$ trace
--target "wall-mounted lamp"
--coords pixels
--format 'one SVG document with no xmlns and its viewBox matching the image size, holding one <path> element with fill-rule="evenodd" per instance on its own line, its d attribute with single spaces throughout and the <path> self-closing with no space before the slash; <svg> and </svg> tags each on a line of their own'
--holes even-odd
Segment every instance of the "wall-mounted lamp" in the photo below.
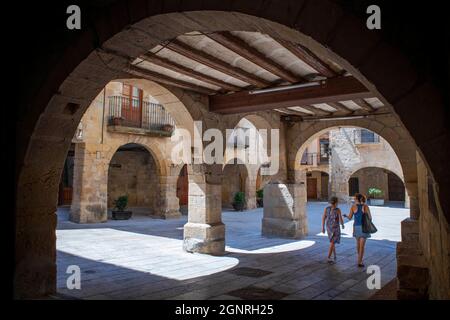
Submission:
<svg viewBox="0 0 450 320">
<path fill-rule="evenodd" d="M 325 81 L 313 81 L 315 82 L 310 82 L 297 84 L 285 86 L 276 87 L 270 88 L 253 90 L 249 91 L 249 94 L 257 94 L 274 92 L 281 91 L 289 90 L 293 89 L 310 87 L 315 86 L 319 86 Z"/>
</svg>

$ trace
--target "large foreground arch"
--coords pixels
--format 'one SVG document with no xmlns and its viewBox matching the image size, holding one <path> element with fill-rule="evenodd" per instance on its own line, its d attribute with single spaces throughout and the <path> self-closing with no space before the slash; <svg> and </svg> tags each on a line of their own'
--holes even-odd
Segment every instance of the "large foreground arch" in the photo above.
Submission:
<svg viewBox="0 0 450 320">
<path fill-rule="evenodd" d="M 241 30 L 262 32 L 282 39 L 300 43 L 312 50 L 333 58 L 371 89 L 381 94 L 385 104 L 390 106 L 413 139 L 436 185 L 432 187 L 439 199 L 438 207 L 450 221 L 450 201 L 447 196 L 450 192 L 449 172 L 444 165 L 449 157 L 447 149 L 441 148 L 450 138 L 442 94 L 413 67 L 405 54 L 390 45 L 377 33 L 367 29 L 364 22 L 357 19 L 333 1 L 322 0 L 296 1 L 229 1 L 215 3 L 202 1 L 178 2 L 131 1 L 114 1 L 99 10 L 92 8 L 93 24 L 87 24 L 77 36 L 72 36 L 60 49 L 48 48 L 53 64 L 41 63 L 39 69 L 26 71 L 48 75 L 27 87 L 18 121 L 16 173 L 15 288 L 17 297 L 32 297 L 55 291 L 55 209 L 58 184 L 66 153 L 81 116 L 94 98 L 110 80 L 127 77 L 123 71 L 127 61 L 119 54 L 125 52 L 134 58 L 163 41 L 191 31 Z M 219 124 L 218 117 L 204 111 L 205 122 L 212 126 Z M 193 100 L 203 111 L 207 103 L 207 98 L 193 94 Z"/>
</svg>

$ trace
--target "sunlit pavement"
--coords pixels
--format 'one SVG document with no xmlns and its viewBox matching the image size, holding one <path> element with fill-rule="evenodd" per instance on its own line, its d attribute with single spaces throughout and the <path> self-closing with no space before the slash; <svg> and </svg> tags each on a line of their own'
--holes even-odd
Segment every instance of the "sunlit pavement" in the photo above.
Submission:
<svg viewBox="0 0 450 320">
<path fill-rule="evenodd" d="M 321 231 L 321 216 L 326 203 L 308 202 L 308 217 L 309 235 L 301 240 L 295 240 L 261 237 L 262 209 L 240 212 L 223 211 L 223 221 L 226 226 L 226 255 L 218 256 L 185 253 L 182 249 L 183 226 L 188 217 L 175 220 L 159 220 L 137 215 L 126 221 L 109 221 L 105 223 L 80 225 L 67 221 L 67 209 L 59 209 L 57 234 L 58 292 L 66 297 L 86 299 L 238 299 L 242 296 L 236 290 L 246 288 L 245 292 L 252 294 L 255 288 L 269 289 L 265 294 L 277 294 L 284 299 L 366 299 L 377 291 L 367 289 L 366 280 L 368 276 L 365 269 L 356 267 L 355 241 L 351 236 L 353 222 L 346 222 L 341 243 L 337 248 L 337 264 L 329 265 L 326 261 L 328 239 Z M 365 260 L 366 267 L 375 264 L 381 268 L 381 286 L 395 277 L 396 270 L 395 251 L 396 242 L 400 241 L 400 222 L 409 216 L 409 210 L 394 205 L 390 207 L 371 207 L 375 225 L 379 231 L 367 242 Z M 81 270 L 81 289 L 67 290 L 66 281 L 69 276 L 66 272 L 68 265 L 78 265 Z M 242 267 L 249 268 L 239 275 L 231 272 Z M 348 213 L 348 205 L 340 207 L 344 213 Z"/>
</svg>

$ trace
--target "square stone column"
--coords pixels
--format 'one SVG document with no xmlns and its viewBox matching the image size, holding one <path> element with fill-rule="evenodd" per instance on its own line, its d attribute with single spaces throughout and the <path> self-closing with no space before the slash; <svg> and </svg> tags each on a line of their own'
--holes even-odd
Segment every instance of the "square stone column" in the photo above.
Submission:
<svg viewBox="0 0 450 320">
<path fill-rule="evenodd" d="M 398 282 L 397 295 L 398 299 L 428 299 L 428 293 L 429 271 L 428 269 L 427 263 L 420 244 L 419 231 L 419 221 L 411 218 L 407 218 L 401 222 L 401 231 L 402 241 L 397 244 L 396 252 L 397 258 L 397 276 Z"/>
<path fill-rule="evenodd" d="M 262 221 L 262 236 L 272 236 L 292 238 L 300 238 L 307 235 L 308 231 L 307 225 L 306 208 L 306 186 L 305 182 L 299 180 L 298 183 L 271 183 L 265 186 L 264 191 L 264 213 Z"/>
<path fill-rule="evenodd" d="M 195 252 L 219 255 L 223 254 L 225 250 L 225 226 L 221 220 L 221 178 L 222 167 L 219 165 L 192 165 L 189 174 L 189 187 L 188 222 L 184 227 L 184 233 L 183 250 L 190 252 Z"/>
<path fill-rule="evenodd" d="M 160 195 L 159 204 L 158 208 L 156 208 L 158 216 L 163 219 L 167 219 L 180 218 L 181 216 L 179 204 L 179 200 L 176 194 L 177 187 L 177 183 L 178 175 L 170 175 L 166 176 L 160 176 Z"/>
<path fill-rule="evenodd" d="M 95 223 L 107 221 L 107 194 L 108 166 L 109 162 L 105 159 L 102 146 L 98 144 L 78 143 L 75 148 L 74 165 L 73 192 L 73 196 L 69 219 L 73 222 L 80 223 Z"/>
</svg>

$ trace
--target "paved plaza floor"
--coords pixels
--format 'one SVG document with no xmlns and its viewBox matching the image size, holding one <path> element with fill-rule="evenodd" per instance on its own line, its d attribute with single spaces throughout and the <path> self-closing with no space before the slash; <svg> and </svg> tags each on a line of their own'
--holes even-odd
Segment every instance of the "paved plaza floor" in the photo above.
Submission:
<svg viewBox="0 0 450 320">
<path fill-rule="evenodd" d="M 174 220 L 159 220 L 136 214 L 132 219 L 125 221 L 112 221 L 96 224 L 78 224 L 68 221 L 68 208 L 58 209 L 57 246 L 58 292 L 62 297 L 85 299 L 324 299 L 367 299 L 377 291 L 368 289 L 366 268 L 357 268 L 355 242 L 351 236 L 352 222 L 346 222 L 341 242 L 337 247 L 337 264 L 329 265 L 326 260 L 329 238 L 320 233 L 321 216 L 326 203 L 318 202 L 307 202 L 309 235 L 300 240 L 261 237 L 262 208 L 243 212 L 224 211 L 222 217 L 226 227 L 226 255 L 220 256 L 186 253 L 182 249 L 183 226 L 187 220 L 187 216 Z M 400 239 L 400 222 L 409 216 L 409 210 L 395 204 L 382 207 L 370 207 L 378 230 L 366 244 L 365 266 L 378 265 L 381 269 L 381 282 L 382 286 L 394 278 L 396 273 L 396 261 L 395 252 L 396 244 Z M 70 276 L 66 272 L 69 265 L 79 265 L 81 272 L 81 289 L 67 290 L 66 280 Z M 348 206 L 342 204 L 341 208 L 344 213 L 348 213 Z"/>
</svg>

